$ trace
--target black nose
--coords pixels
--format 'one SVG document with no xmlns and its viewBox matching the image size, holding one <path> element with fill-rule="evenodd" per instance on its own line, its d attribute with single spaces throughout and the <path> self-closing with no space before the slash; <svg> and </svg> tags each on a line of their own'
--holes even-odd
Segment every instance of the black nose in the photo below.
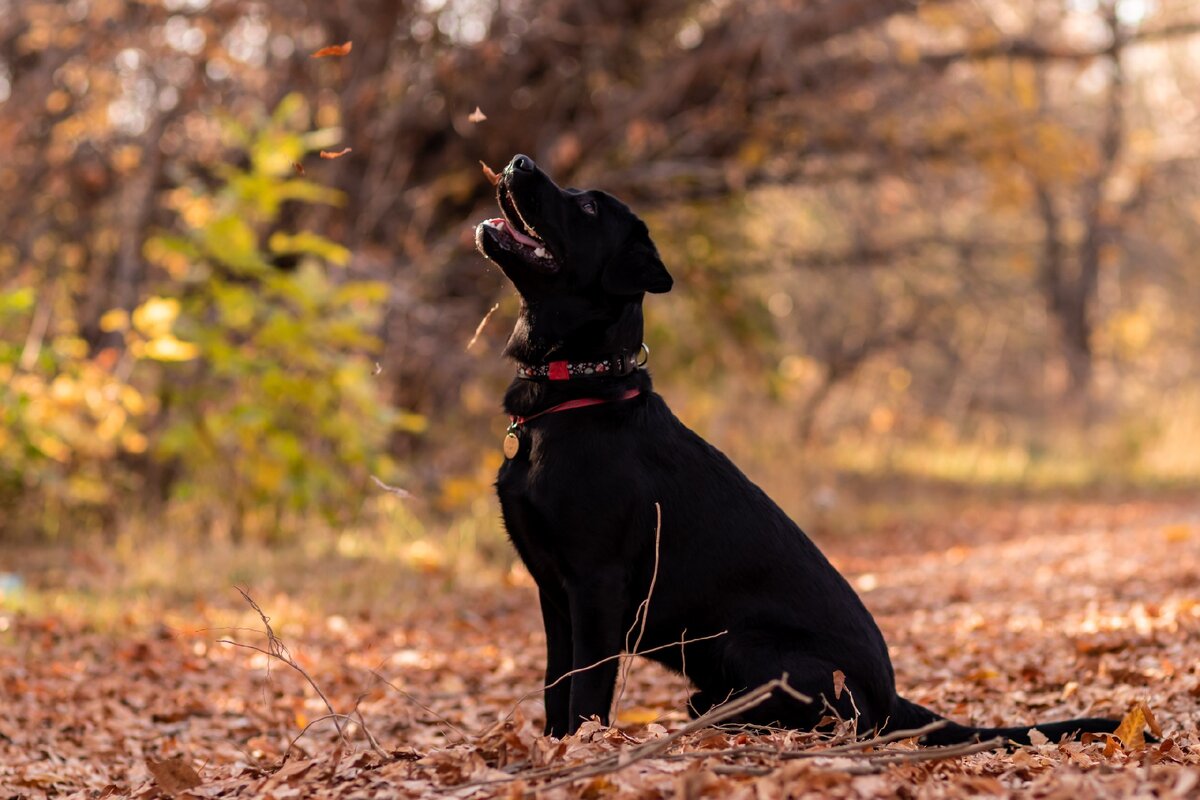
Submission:
<svg viewBox="0 0 1200 800">
<path fill-rule="evenodd" d="M 515 171 L 526 172 L 532 172 L 536 167 L 534 161 L 530 158 L 524 155 L 519 154 L 514 157 L 510 163 L 510 168 Z"/>
</svg>

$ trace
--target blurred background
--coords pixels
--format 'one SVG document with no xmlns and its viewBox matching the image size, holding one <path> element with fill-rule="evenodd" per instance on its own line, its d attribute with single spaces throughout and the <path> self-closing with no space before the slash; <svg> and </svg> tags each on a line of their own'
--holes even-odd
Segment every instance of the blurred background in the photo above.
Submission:
<svg viewBox="0 0 1200 800">
<path fill-rule="evenodd" d="M 402 560 L 424 571 L 512 561 L 491 489 L 505 423 L 498 403 L 514 369 L 499 356 L 517 310 L 512 288 L 473 251 L 473 224 L 496 211 L 480 160 L 499 170 L 516 151 L 531 155 L 562 184 L 609 189 L 644 215 L 677 282 L 673 294 L 649 298 L 647 338 L 656 385 L 682 419 L 727 452 L 807 527 L 835 534 L 962 497 L 1116 497 L 1192 491 L 1200 474 L 1200 3 L 1189 0 L 702 0 L 274 0 L 0 0 L 0 534 L 5 542 L 86 542 L 135 551 L 156 543 L 300 545 L 313 552 Z M 319 48 L 350 42 L 349 53 L 313 59 Z"/>
</svg>

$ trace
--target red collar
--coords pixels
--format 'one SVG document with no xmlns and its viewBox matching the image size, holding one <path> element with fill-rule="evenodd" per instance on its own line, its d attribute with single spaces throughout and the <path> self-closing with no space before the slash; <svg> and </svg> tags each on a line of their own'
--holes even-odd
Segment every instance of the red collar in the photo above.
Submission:
<svg viewBox="0 0 1200 800">
<path fill-rule="evenodd" d="M 627 389 L 619 398 L 606 399 L 598 398 L 581 398 L 564 402 L 527 417 L 521 416 L 510 416 L 510 430 L 523 426 L 528 422 L 541 416 L 562 411 L 574 409 L 634 398 L 640 394 L 641 390 L 637 388 Z"/>
<path fill-rule="evenodd" d="M 596 377 L 622 377 L 646 365 L 649 357 L 649 348 L 644 342 L 637 351 L 621 353 L 600 361 L 579 361 L 557 360 L 539 365 L 518 364 L 517 377 L 528 380 L 547 379 L 551 381 L 564 381 L 573 378 Z"/>
</svg>

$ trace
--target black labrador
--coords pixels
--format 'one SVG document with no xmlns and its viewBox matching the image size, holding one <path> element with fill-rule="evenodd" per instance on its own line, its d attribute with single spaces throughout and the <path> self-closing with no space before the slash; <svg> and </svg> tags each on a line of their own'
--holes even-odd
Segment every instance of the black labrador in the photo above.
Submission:
<svg viewBox="0 0 1200 800">
<path fill-rule="evenodd" d="M 526 156 L 518 155 L 505 167 L 496 189 L 502 216 L 482 222 L 476 230 L 476 247 L 513 282 L 521 298 L 519 318 L 504 352 L 519 364 L 503 404 L 513 420 L 503 444 L 506 457 L 496 483 L 507 532 L 538 586 L 548 646 L 546 684 L 578 671 L 546 691 L 546 734 L 563 737 L 593 715 L 607 722 L 619 663 L 613 656 L 630 647 L 639 606 L 655 583 L 645 619 L 638 622 L 639 650 L 690 679 L 697 689 L 689 701 L 693 716 L 786 674 L 791 687 L 813 698 L 825 697 L 845 718 L 858 712 L 860 730 L 912 730 L 942 717 L 897 695 L 887 647 L 875 622 L 850 585 L 792 520 L 724 455 L 682 424 L 653 390 L 649 374 L 641 366 L 644 293 L 666 293 L 673 284 L 644 223 L 622 202 L 603 192 L 560 188 Z M 780 691 L 733 722 L 812 729 L 826 710 Z M 927 744 L 948 744 L 982 736 L 1029 743 L 1029 727 L 979 728 L 951 723 L 924 738 Z M 1051 740 L 1079 732 L 1113 732 L 1116 720 L 1089 718 L 1036 725 Z M 835 699 L 834 671 L 843 672 L 845 692 Z"/>
</svg>

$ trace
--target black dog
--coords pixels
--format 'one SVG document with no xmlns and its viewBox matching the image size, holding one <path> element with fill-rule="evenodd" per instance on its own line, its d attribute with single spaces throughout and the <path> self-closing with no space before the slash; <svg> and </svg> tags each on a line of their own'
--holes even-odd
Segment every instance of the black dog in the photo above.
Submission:
<svg viewBox="0 0 1200 800">
<path fill-rule="evenodd" d="M 561 189 L 526 156 L 517 155 L 505 169 L 496 190 L 502 215 L 477 227 L 476 246 L 510 278 L 521 297 L 520 315 L 505 352 L 520 365 L 504 401 L 512 418 L 497 486 L 507 531 L 538 586 L 548 646 L 546 683 L 593 664 L 546 691 L 546 733 L 562 737 L 593 715 L 607 722 L 621 651 L 654 579 L 639 650 L 689 678 L 698 689 L 689 702 L 694 715 L 787 673 L 791 687 L 814 698 L 824 696 L 847 718 L 857 705 L 860 730 L 912 730 L 942 717 L 898 696 L 885 641 L 854 590 L 799 528 L 723 455 L 675 418 L 638 362 L 643 339 L 642 296 L 669 291 L 673 283 L 643 222 L 618 200 L 603 192 Z M 812 729 L 825 713 L 819 703 L 804 703 L 779 690 L 735 722 Z M 1028 744 L 1029 728 L 976 728 L 951 723 L 926 737 L 926 744 L 945 744 L 993 735 Z M 1116 721 L 1090 718 L 1036 725 L 1051 741 L 1076 732 L 1113 732 Z M 843 671 L 846 691 L 834 700 L 833 673 Z M 661 528 L 656 528 L 656 502 L 661 508 Z M 662 647 L 686 638 L 684 646 Z"/>
</svg>

